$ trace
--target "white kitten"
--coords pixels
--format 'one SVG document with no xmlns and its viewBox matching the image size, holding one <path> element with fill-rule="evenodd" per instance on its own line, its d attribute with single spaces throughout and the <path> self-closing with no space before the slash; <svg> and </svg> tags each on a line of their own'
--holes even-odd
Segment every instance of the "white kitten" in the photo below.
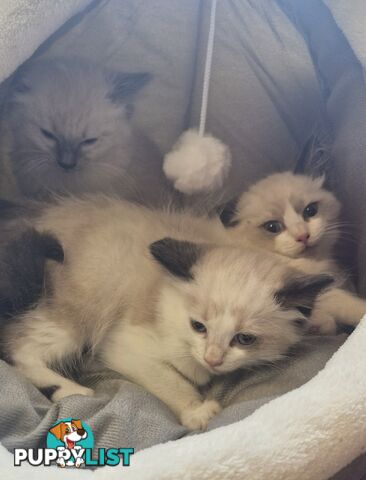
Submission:
<svg viewBox="0 0 366 480">
<path fill-rule="evenodd" d="M 288 172 L 271 175 L 253 185 L 250 189 L 241 196 L 237 204 L 224 212 L 222 217 L 232 238 L 250 245 L 281 255 L 290 265 L 307 273 L 329 273 L 337 276 L 339 287 L 345 282 L 333 258 L 333 247 L 339 236 L 338 220 L 340 204 L 333 194 L 323 188 L 324 177 L 313 178 Z M 366 301 L 365 301 L 340 288 L 333 288 L 319 297 L 312 315 L 313 330 L 323 333 L 334 333 L 336 329 L 336 320 L 349 325 L 356 325 L 366 312 Z"/>
<path fill-rule="evenodd" d="M 223 246 L 208 246 L 209 241 L 223 242 L 228 235 L 219 221 L 178 214 L 154 211 L 122 201 L 99 197 L 90 202 L 70 199 L 59 205 L 48 207 L 36 224 L 39 230 L 53 232 L 61 241 L 65 254 L 65 265 L 49 265 L 50 293 L 40 301 L 37 307 L 6 327 L 3 333 L 7 354 L 16 367 L 39 387 L 57 387 L 52 399 L 57 400 L 69 394 L 92 394 L 90 390 L 56 373 L 48 367 L 71 354 L 80 355 L 85 346 L 89 346 L 104 364 L 143 386 L 167 404 L 188 429 L 204 429 L 211 417 L 220 411 L 217 401 L 203 399 L 196 388 L 206 383 L 214 376 L 259 363 L 276 361 L 301 339 L 305 318 L 298 307 L 311 308 L 318 293 L 333 280 L 326 275 L 300 275 L 272 256 L 239 247 Z"/>
</svg>

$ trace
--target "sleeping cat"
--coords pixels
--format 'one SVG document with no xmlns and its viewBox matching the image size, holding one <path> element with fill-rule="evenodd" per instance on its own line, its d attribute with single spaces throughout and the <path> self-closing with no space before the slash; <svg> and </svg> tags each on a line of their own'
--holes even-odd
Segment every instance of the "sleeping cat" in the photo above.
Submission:
<svg viewBox="0 0 366 480">
<path fill-rule="evenodd" d="M 335 333 L 337 326 L 336 321 L 352 326 L 356 325 L 366 312 L 366 301 L 341 288 L 344 279 L 333 258 L 333 247 L 339 236 L 339 217 L 340 204 L 333 194 L 323 188 L 324 177 L 313 178 L 309 176 L 285 172 L 271 175 L 258 182 L 242 195 L 237 203 L 230 205 L 221 215 L 222 221 L 228 228 L 229 235 L 237 241 L 278 254 L 292 266 L 310 274 L 325 273 L 336 275 L 338 285 L 319 297 L 314 308 L 312 318 L 312 330 L 321 333 Z"/>
<path fill-rule="evenodd" d="M 161 155 L 156 146 L 134 126 L 131 120 L 131 104 L 134 97 L 151 79 L 148 73 L 123 73 L 107 71 L 80 57 L 31 60 L 16 73 L 3 113 L 4 134 L 3 143 L 7 142 L 7 169 L 13 172 L 21 193 L 29 197 L 43 199 L 51 193 L 74 194 L 85 192 L 113 192 L 126 198 L 150 203 L 159 202 L 166 184 L 161 165 Z"/>
<path fill-rule="evenodd" d="M 56 401 L 70 394 L 92 394 L 92 390 L 79 385 L 50 369 L 50 365 L 61 361 L 69 354 L 79 355 L 87 345 L 104 365 L 140 384 L 167 404 L 188 429 L 204 429 L 212 416 L 220 411 L 217 401 L 202 399 L 197 387 L 205 384 L 214 376 L 260 363 L 276 361 L 301 339 L 306 318 L 297 307 L 311 308 L 318 293 L 333 281 L 328 275 L 304 275 L 291 269 L 271 256 L 240 247 L 212 245 L 225 243 L 226 232 L 218 219 L 197 218 L 187 213 L 174 213 L 155 211 L 119 200 L 99 196 L 89 200 L 66 199 L 58 205 L 47 207 L 35 224 L 39 232 L 50 231 L 62 242 L 66 260 L 63 265 L 49 265 L 48 276 L 51 288 L 49 294 L 41 299 L 38 306 L 7 326 L 3 332 L 7 354 L 12 363 L 40 388 L 56 387 L 52 399 Z"/>
</svg>

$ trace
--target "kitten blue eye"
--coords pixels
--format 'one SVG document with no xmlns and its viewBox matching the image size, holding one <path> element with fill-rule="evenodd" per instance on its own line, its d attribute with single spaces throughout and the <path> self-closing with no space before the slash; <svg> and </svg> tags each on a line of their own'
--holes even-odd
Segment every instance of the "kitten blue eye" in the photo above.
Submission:
<svg viewBox="0 0 366 480">
<path fill-rule="evenodd" d="M 79 143 L 82 145 L 91 145 L 96 143 L 98 139 L 99 138 L 90 138 L 86 139 Z"/>
<path fill-rule="evenodd" d="M 40 130 L 44 137 L 46 137 L 48 139 L 55 141 L 57 141 L 57 137 L 51 132 L 45 129 L 41 128 L 40 129 Z"/>
<path fill-rule="evenodd" d="M 241 345 L 244 346 L 252 345 L 256 340 L 258 338 L 254 335 L 250 334 L 238 333 L 240 334 L 237 334 L 233 337 L 232 342 L 234 344 L 236 343 Z"/>
<path fill-rule="evenodd" d="M 206 333 L 207 331 L 207 329 L 204 324 L 201 324 L 203 323 L 191 319 L 191 325 L 194 330 L 199 333 Z"/>
<path fill-rule="evenodd" d="M 318 202 L 313 202 L 309 204 L 308 204 L 303 211 L 303 218 L 306 220 L 316 215 L 318 211 Z"/>
<path fill-rule="evenodd" d="M 265 230 L 271 233 L 277 234 L 281 232 L 283 229 L 283 224 L 279 221 L 275 220 L 271 220 L 266 222 L 261 226 L 265 229 Z"/>
</svg>

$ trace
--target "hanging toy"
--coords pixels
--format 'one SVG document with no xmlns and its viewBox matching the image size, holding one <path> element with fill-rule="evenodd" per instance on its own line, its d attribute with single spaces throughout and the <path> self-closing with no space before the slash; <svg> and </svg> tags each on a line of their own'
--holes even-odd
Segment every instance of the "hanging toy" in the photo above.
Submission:
<svg viewBox="0 0 366 480">
<path fill-rule="evenodd" d="M 215 24 L 217 0 L 213 0 L 211 5 L 210 24 L 205 66 L 201 108 L 199 130 L 189 130 L 183 133 L 171 150 L 165 157 L 163 168 L 165 174 L 173 183 L 176 190 L 189 195 L 197 193 L 209 192 L 222 187 L 231 166 L 231 155 L 228 147 L 218 139 L 206 133 L 205 129 L 207 114 L 207 108 L 214 41 Z"/>
</svg>

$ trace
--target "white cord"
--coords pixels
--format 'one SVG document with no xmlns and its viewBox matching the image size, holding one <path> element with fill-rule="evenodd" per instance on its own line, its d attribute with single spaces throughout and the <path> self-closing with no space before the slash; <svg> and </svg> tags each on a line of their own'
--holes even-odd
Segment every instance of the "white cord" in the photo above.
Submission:
<svg viewBox="0 0 366 480">
<path fill-rule="evenodd" d="M 211 7 L 210 19 L 209 32 L 207 46 L 203 86 L 201 108 L 200 117 L 199 132 L 199 136 L 203 136 L 205 132 L 207 113 L 208 96 L 210 83 L 211 71 L 213 52 L 215 31 L 216 15 L 217 0 L 212 0 Z"/>
</svg>

